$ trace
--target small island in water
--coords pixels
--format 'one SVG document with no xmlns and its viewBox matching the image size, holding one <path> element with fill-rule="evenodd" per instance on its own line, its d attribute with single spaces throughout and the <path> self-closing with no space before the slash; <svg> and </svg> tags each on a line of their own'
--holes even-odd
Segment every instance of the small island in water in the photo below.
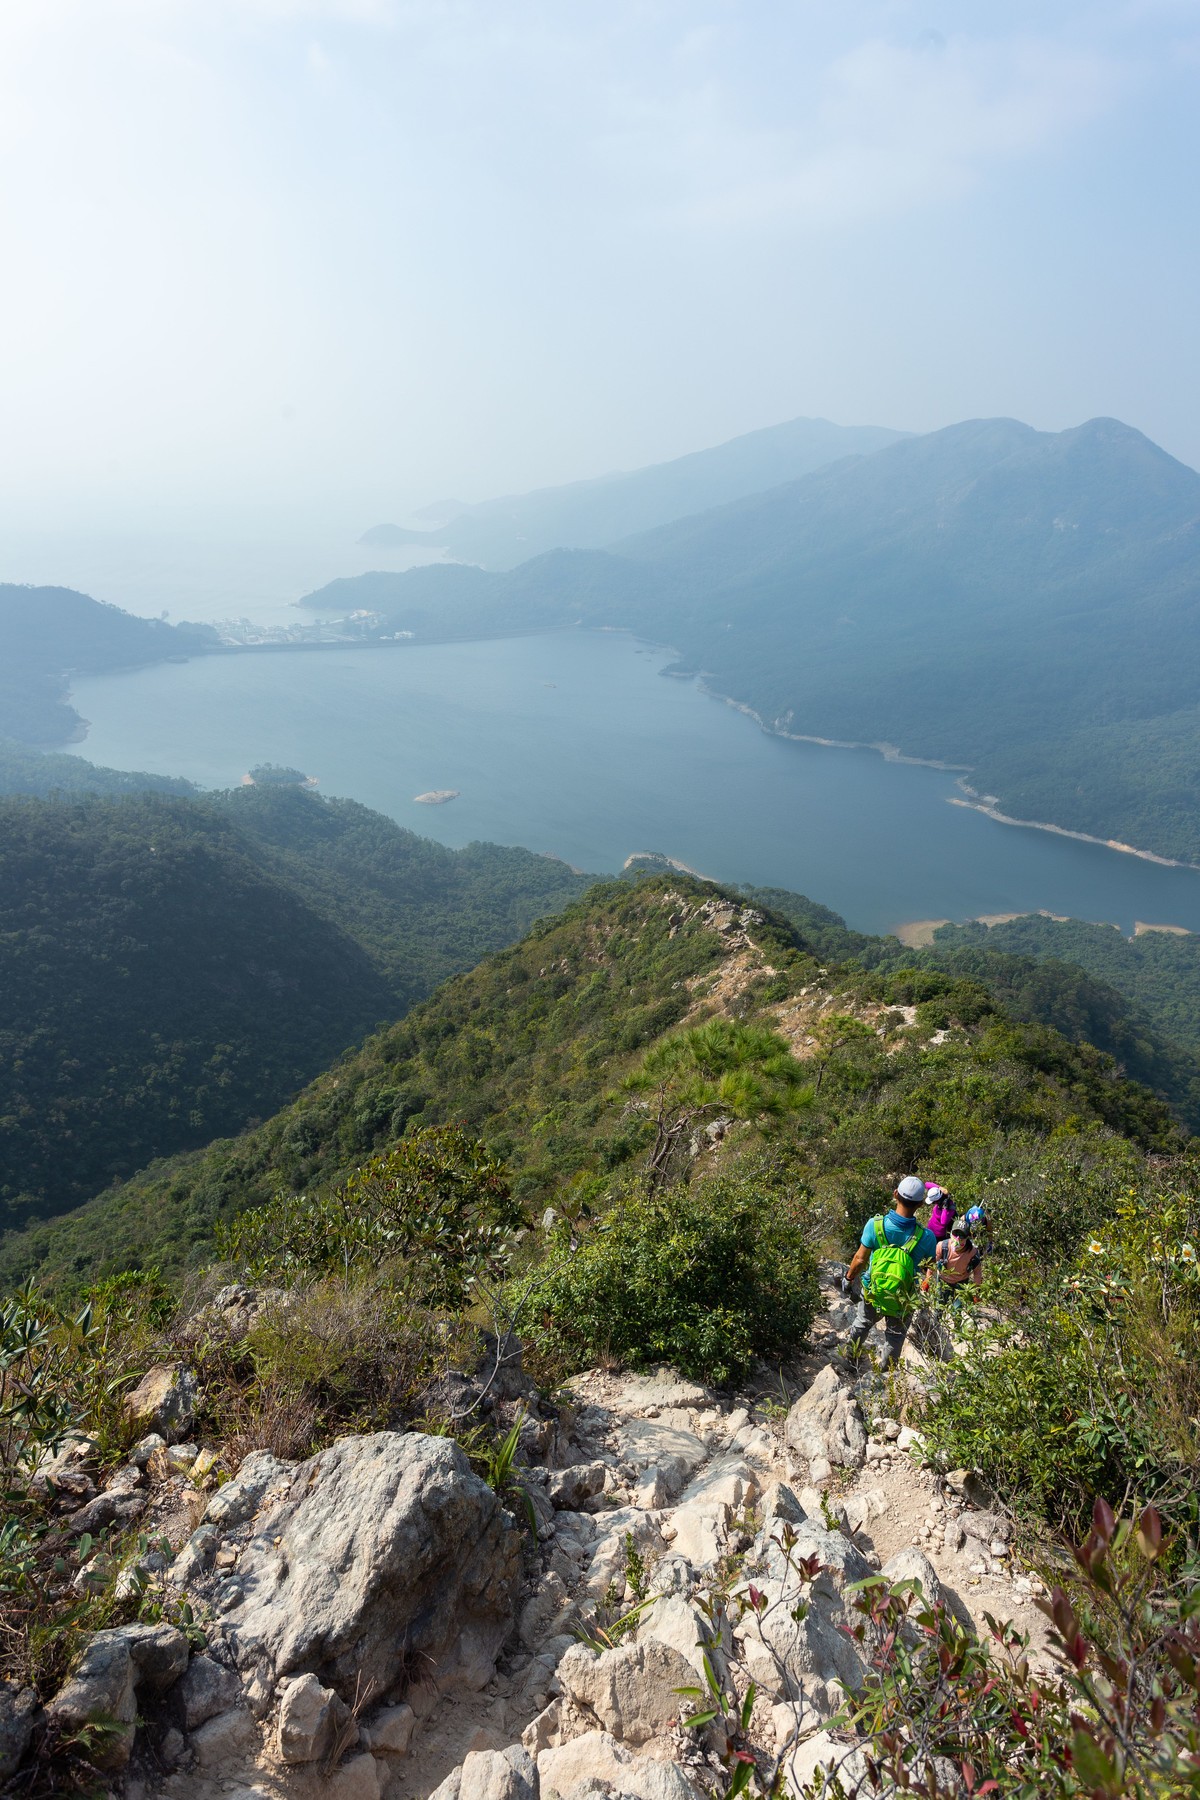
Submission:
<svg viewBox="0 0 1200 1800">
<path fill-rule="evenodd" d="M 255 767 L 242 777 L 242 785 L 275 786 L 285 786 L 305 788 L 314 788 L 318 785 L 317 778 L 306 774 L 301 770 L 281 765 L 267 763 Z"/>
<path fill-rule="evenodd" d="M 414 803 L 430 805 L 441 805 L 460 797 L 460 790 L 446 789 L 442 790 L 433 790 L 414 796 Z"/>
</svg>

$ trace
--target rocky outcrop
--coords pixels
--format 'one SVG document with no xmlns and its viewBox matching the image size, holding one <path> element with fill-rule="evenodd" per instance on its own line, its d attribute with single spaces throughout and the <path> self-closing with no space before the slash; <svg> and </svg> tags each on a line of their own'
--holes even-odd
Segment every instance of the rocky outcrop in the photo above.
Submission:
<svg viewBox="0 0 1200 1800">
<path fill-rule="evenodd" d="M 796 1401 L 788 1415 L 785 1432 L 786 1442 L 793 1455 L 809 1465 L 810 1478 L 819 1485 L 835 1467 L 854 1470 L 862 1466 L 866 1456 L 866 1433 L 853 1389 L 831 1363 L 825 1365 L 806 1392 Z"/>
<path fill-rule="evenodd" d="M 17 1770 L 29 1746 L 38 1709 L 36 1691 L 31 1688 L 23 1688 L 7 1681 L 0 1681 L 0 1782 Z"/>
<path fill-rule="evenodd" d="M 679 1651 L 650 1636 L 643 1641 L 597 1655 L 580 1643 L 569 1649 L 558 1665 L 558 1680 L 566 1698 L 584 1718 L 626 1744 L 635 1747 L 670 1733 L 681 1718 L 680 1689 L 696 1685 L 695 1669 Z"/>
<path fill-rule="evenodd" d="M 114 1724 L 118 1729 L 102 1739 L 94 1759 L 103 1768 L 122 1768 L 128 1761 L 133 1745 L 140 1693 L 163 1693 L 181 1677 L 188 1663 L 188 1644 L 182 1632 L 168 1624 L 127 1626 L 95 1633 L 72 1668 L 66 1684 L 54 1698 L 47 1712 L 58 1726 L 72 1730 L 97 1723 Z"/>
<path fill-rule="evenodd" d="M 163 1364 L 152 1367 L 124 1401 L 125 1412 L 133 1427 L 142 1434 L 157 1433 L 169 1444 L 181 1441 L 193 1422 L 198 1396 L 196 1377 L 181 1364 Z"/>
<path fill-rule="evenodd" d="M 381 1697 L 423 1682 L 439 1691 L 480 1689 L 492 1674 L 497 1653 L 513 1622 L 520 1568 L 520 1531 L 493 1491 L 474 1475 L 460 1448 L 449 1439 L 394 1432 L 345 1439 L 293 1470 L 287 1494 L 257 1516 L 254 1533 L 238 1558 L 235 1585 L 223 1617 L 224 1636 L 251 1689 L 273 1692 L 287 1675 L 310 1674 L 351 1704 L 365 1692 Z"/>
</svg>

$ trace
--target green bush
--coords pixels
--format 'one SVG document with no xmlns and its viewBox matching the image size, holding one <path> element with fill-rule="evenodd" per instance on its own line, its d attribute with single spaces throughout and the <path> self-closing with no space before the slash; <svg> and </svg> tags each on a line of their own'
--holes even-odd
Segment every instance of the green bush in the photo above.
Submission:
<svg viewBox="0 0 1200 1800">
<path fill-rule="evenodd" d="M 1134 1190 L 1109 1196 L 1109 1218 L 1083 1245 L 1066 1271 L 1047 1268 L 1042 1285 L 1003 1322 L 982 1330 L 965 1355 L 947 1366 L 924 1424 L 932 1447 L 954 1463 L 977 1468 L 1011 1506 L 1070 1529 L 1081 1526 L 1098 1494 L 1113 1493 L 1139 1505 L 1152 1502 L 1178 1530 L 1195 1535 L 1197 1522 L 1196 1468 L 1200 1465 L 1200 1267 L 1200 1205 L 1186 1196 L 1161 1194 L 1152 1200 Z"/>
<path fill-rule="evenodd" d="M 639 1189 L 620 1198 L 573 1249 L 569 1229 L 561 1227 L 532 1283 L 525 1330 L 542 1351 L 573 1369 L 610 1357 L 636 1367 L 665 1361 L 694 1377 L 720 1383 L 736 1381 L 754 1358 L 790 1355 L 803 1341 L 819 1305 L 815 1263 L 799 1208 L 747 1177 L 726 1177 L 649 1194 Z"/>
<path fill-rule="evenodd" d="M 369 1271 L 387 1262 L 395 1283 L 413 1302 L 456 1306 L 465 1300 L 473 1273 L 502 1260 L 509 1235 L 521 1220 L 503 1165 L 478 1142 L 454 1125 L 421 1130 L 357 1169 L 342 1185 L 320 1195 L 283 1195 L 217 1229 L 218 1246 L 223 1258 L 256 1279 L 294 1281 L 298 1278 Z"/>
</svg>

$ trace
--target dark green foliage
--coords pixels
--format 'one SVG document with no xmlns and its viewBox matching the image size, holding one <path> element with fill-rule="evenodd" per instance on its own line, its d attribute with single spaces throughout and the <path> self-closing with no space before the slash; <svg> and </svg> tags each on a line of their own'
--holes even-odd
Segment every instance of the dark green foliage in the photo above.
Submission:
<svg viewBox="0 0 1200 1800">
<path fill-rule="evenodd" d="M 521 1222 L 504 1169 L 480 1143 L 453 1126 L 423 1129 L 355 1170 L 340 1187 L 319 1195 L 283 1195 L 217 1229 L 217 1254 L 254 1281 L 290 1285 L 307 1277 L 339 1273 L 349 1276 L 391 1265 L 393 1286 L 410 1300 L 427 1305 L 463 1305 L 473 1274 L 501 1263 L 511 1231 Z"/>
<path fill-rule="evenodd" d="M 140 792 L 192 795 L 198 792 L 194 784 L 184 779 L 141 772 L 119 771 L 96 766 L 79 756 L 29 749 L 9 739 L 0 738 L 0 795 L 22 795 L 45 798 L 55 795 L 90 794 L 116 796 Z"/>
<path fill-rule="evenodd" d="M 976 922 L 942 927 L 935 935 L 933 948 L 941 961 L 952 951 L 959 966 L 968 967 L 967 952 L 983 962 L 980 952 L 1019 959 L 1018 968 L 1051 963 L 1073 965 L 1131 1002 L 1148 1029 L 1192 1051 L 1200 1052 L 1200 935 L 1148 931 L 1128 939 L 1115 927 L 1075 920 L 1056 920 L 1040 914 L 1030 914 L 990 927 Z M 1090 1018 L 1080 1024 L 1096 1025 Z"/>
<path fill-rule="evenodd" d="M 583 1368 L 608 1357 L 638 1368 L 663 1361 L 695 1377 L 719 1383 L 736 1382 L 756 1357 L 786 1357 L 803 1342 L 819 1304 L 815 1265 L 803 1212 L 779 1193 L 766 1196 L 752 1180 L 720 1178 L 647 1195 L 638 1189 L 617 1201 L 573 1249 L 569 1228 L 559 1227 L 527 1301 L 526 1330 L 542 1351 L 567 1369 Z"/>
<path fill-rule="evenodd" d="M 1200 1456 L 1200 1211 L 1190 1191 L 1196 1170 L 1180 1170 L 1175 1191 L 1145 1173 L 1137 1187 L 1072 1183 L 1059 1187 L 1051 1170 L 1047 1194 L 1033 1199 L 1034 1224 L 1022 1233 L 1020 1215 L 1029 1201 L 1018 1195 L 1001 1219 L 999 1270 L 1007 1315 L 1001 1324 L 978 1332 L 968 1353 L 947 1366 L 926 1422 L 931 1443 L 957 1464 L 977 1468 L 1011 1507 L 1059 1526 L 1079 1529 L 1097 1494 L 1114 1494 L 1127 1504 L 1152 1502 L 1177 1525 L 1195 1534 L 1198 1518 L 1195 1472 Z"/>
<path fill-rule="evenodd" d="M 145 795 L 116 800 L 0 800 L 0 984 L 6 997 L 0 1032 L 0 1224 L 61 1212 L 162 1154 L 199 1146 L 271 1112 L 348 1046 L 494 946 L 519 935 L 539 913 L 556 908 L 587 884 L 561 863 L 518 850 L 476 844 L 459 853 L 420 839 L 352 802 L 324 801 L 295 789 L 250 788 L 200 801 Z"/>
</svg>

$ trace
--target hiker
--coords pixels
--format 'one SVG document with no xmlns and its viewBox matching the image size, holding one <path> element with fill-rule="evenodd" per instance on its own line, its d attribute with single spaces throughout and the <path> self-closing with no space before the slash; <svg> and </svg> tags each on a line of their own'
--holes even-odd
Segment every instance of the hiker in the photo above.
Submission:
<svg viewBox="0 0 1200 1800">
<path fill-rule="evenodd" d="M 932 1283 L 938 1298 L 945 1301 L 950 1299 L 958 1289 L 967 1287 L 973 1283 L 977 1296 L 982 1284 L 982 1254 L 974 1243 L 966 1219 L 955 1222 L 947 1239 L 939 1242 L 935 1249 Z"/>
<path fill-rule="evenodd" d="M 949 1238 L 956 1216 L 956 1207 L 948 1192 L 937 1183 L 925 1181 L 925 1199 L 930 1208 L 927 1226 L 939 1243 Z"/>
<path fill-rule="evenodd" d="M 936 1238 L 916 1219 L 916 1211 L 925 1201 L 925 1183 L 914 1175 L 903 1178 L 893 1192 L 894 1210 L 868 1221 L 845 1278 L 846 1287 L 866 1268 L 866 1273 L 848 1341 L 848 1352 L 853 1357 L 880 1318 L 884 1319 L 886 1344 L 882 1367 L 887 1368 L 898 1359 L 917 1303 L 917 1268 L 936 1254 Z"/>
<path fill-rule="evenodd" d="M 964 1221 L 974 1245 L 981 1256 L 990 1251 L 992 1244 L 991 1223 L 983 1205 L 978 1203 L 969 1208 L 964 1216 Z"/>
</svg>

